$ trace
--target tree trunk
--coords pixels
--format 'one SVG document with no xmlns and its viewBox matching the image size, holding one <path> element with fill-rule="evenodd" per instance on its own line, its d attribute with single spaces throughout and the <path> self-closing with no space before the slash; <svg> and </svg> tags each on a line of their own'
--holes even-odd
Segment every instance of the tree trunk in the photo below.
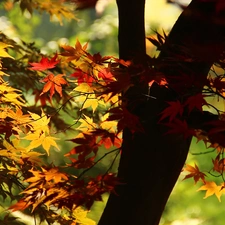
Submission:
<svg viewBox="0 0 225 225">
<path fill-rule="evenodd" d="M 160 113 L 166 106 L 166 101 L 176 100 L 178 94 L 168 88 L 162 87 L 154 84 L 151 88 L 151 94 L 154 98 L 142 97 L 148 95 L 148 88 L 137 85 L 131 89 L 128 95 L 130 102 L 136 99 L 141 101 L 132 112 L 139 116 L 141 122 L 144 128 L 144 133 L 136 133 L 132 134 L 129 130 L 124 130 L 121 159 L 118 171 L 118 175 L 123 184 L 117 186 L 116 191 L 117 195 L 111 194 L 105 209 L 98 225 L 158 225 L 166 203 L 175 184 L 186 159 L 191 141 L 191 138 L 184 138 L 182 134 L 165 134 L 169 129 L 158 122 Z M 222 24 L 216 23 L 215 16 L 215 3 L 201 3 L 200 0 L 194 0 L 182 14 L 174 26 L 158 59 L 164 63 L 161 69 L 168 78 L 170 83 L 176 82 L 170 75 L 179 76 L 179 74 L 190 71 L 192 75 L 207 77 L 208 72 L 212 64 L 218 59 L 220 54 L 224 48 L 224 28 Z M 144 0 L 117 0 L 119 12 L 119 39 L 120 57 L 127 59 L 134 58 L 134 54 L 143 55 L 145 54 L 144 24 L 143 20 L 144 16 Z M 193 61 L 185 61 L 178 64 L 173 61 L 169 64 L 167 58 L 178 60 L 181 55 L 186 56 L 183 51 L 184 48 L 189 50 Z"/>
<path fill-rule="evenodd" d="M 136 58 L 137 55 L 141 55 L 141 56 L 145 55 L 146 50 L 145 39 L 144 13 L 145 5 L 145 0 L 116 0 L 117 2 L 118 9 L 119 25 L 118 37 L 119 49 L 119 55 L 121 59 L 128 60 L 135 58 Z"/>
</svg>

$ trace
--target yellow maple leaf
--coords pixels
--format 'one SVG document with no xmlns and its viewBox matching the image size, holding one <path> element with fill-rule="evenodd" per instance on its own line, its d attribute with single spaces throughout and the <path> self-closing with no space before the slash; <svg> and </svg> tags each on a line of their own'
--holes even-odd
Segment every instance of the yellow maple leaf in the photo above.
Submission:
<svg viewBox="0 0 225 225">
<path fill-rule="evenodd" d="M 97 223 L 91 219 L 87 218 L 87 213 L 89 212 L 81 207 L 77 207 L 73 212 L 73 216 L 76 218 L 76 222 L 79 224 L 86 225 L 94 225 Z"/>
<path fill-rule="evenodd" d="M 31 141 L 28 147 L 27 146 L 28 150 L 31 150 L 38 147 L 42 145 L 42 146 L 49 156 L 49 152 L 51 145 L 59 150 L 59 148 L 55 141 L 57 138 L 50 136 L 46 136 L 45 133 L 37 132 L 33 132 L 35 133 L 31 133 L 24 137 L 23 139 L 30 140 L 32 140 Z"/>
<path fill-rule="evenodd" d="M 82 116 L 85 118 L 79 119 L 80 124 L 81 123 L 79 127 L 77 127 L 77 129 L 85 133 L 86 133 L 96 128 L 96 124 L 93 122 L 93 118 L 91 118 L 85 115 Z"/>
<path fill-rule="evenodd" d="M 28 171 L 30 172 L 34 175 L 33 176 L 23 181 L 31 183 L 39 182 L 43 177 L 44 179 L 44 173 L 43 175 L 42 171 L 40 171 L 36 170 L 38 171 L 31 169 Z M 22 193 L 27 193 L 28 188 L 30 191 L 31 186 L 30 186 Z"/>
<path fill-rule="evenodd" d="M 0 43 L 0 57 L 1 57 L 5 58 L 4 57 L 15 59 L 7 53 L 5 49 L 8 47 L 14 47 L 11 45 L 9 45 L 5 43 L 1 42 Z"/>
<path fill-rule="evenodd" d="M 89 94 L 94 93 L 94 91 L 93 87 L 90 86 L 86 83 L 81 83 L 80 85 L 73 89 L 75 90 L 72 91 L 81 92 L 79 93 Z"/>
<path fill-rule="evenodd" d="M 21 98 L 21 94 L 16 93 L 18 92 L 22 92 L 20 90 L 10 87 L 8 83 L 6 82 L 0 84 L 0 94 L 1 98 L 0 99 L 0 103 L 4 104 L 8 104 L 19 107 L 20 109 L 23 106 L 25 106 L 25 101 Z"/>
<path fill-rule="evenodd" d="M 94 94 L 90 94 L 90 96 L 89 94 L 87 98 L 85 98 L 85 100 L 83 102 L 82 109 L 88 108 L 91 107 L 93 112 L 94 113 L 99 104 L 98 99 L 97 100 Z"/>
<path fill-rule="evenodd" d="M 32 127 L 33 128 L 32 131 L 38 131 L 45 132 L 49 134 L 49 129 L 48 125 L 50 121 L 50 117 L 49 119 L 47 116 L 42 110 L 41 116 L 40 116 L 37 114 L 30 112 L 29 113 L 31 117 L 34 120 L 30 122 L 30 124 Z"/>
<path fill-rule="evenodd" d="M 36 0 L 35 2 L 36 4 L 34 5 L 37 9 L 42 11 L 46 11 L 50 14 L 51 18 L 51 20 L 56 19 L 52 16 L 55 16 L 58 20 L 60 23 L 60 25 L 63 25 L 62 20 L 64 18 L 69 19 L 67 20 L 76 19 L 75 15 L 74 14 L 74 8 L 72 4 L 65 4 L 65 1 L 61 1 L 45 0 L 46 1 L 40 0 Z"/>
<path fill-rule="evenodd" d="M 8 105 L 5 107 L 1 107 L 0 110 L 0 119 L 3 120 L 7 117 L 11 109 Z"/>
<path fill-rule="evenodd" d="M 14 121 L 15 119 L 15 123 L 18 124 L 26 124 L 30 122 L 31 120 L 31 118 L 29 114 L 26 114 L 24 115 L 22 110 L 19 108 L 17 108 L 15 113 L 13 110 L 11 110 L 9 111 L 8 116 L 9 117 L 13 119 Z"/>
<path fill-rule="evenodd" d="M 25 160 L 25 159 L 33 164 L 41 165 L 43 163 L 40 157 L 42 155 L 44 155 L 42 153 L 30 151 L 31 152 L 25 152 L 27 153 L 23 152 L 21 154 L 21 158 Z"/>
<path fill-rule="evenodd" d="M 108 117 L 109 117 L 109 113 L 107 113 L 102 116 L 101 117 L 101 121 L 102 121 L 100 125 L 101 128 L 110 132 L 115 133 L 117 132 L 117 127 L 118 121 L 107 121 Z"/>
<path fill-rule="evenodd" d="M 198 189 L 197 191 L 204 190 L 206 190 L 206 195 L 205 193 L 204 199 L 209 197 L 210 196 L 215 194 L 219 201 L 221 202 L 221 199 L 220 198 L 223 193 L 225 193 L 224 186 L 225 185 L 218 185 L 214 182 L 213 181 L 211 182 L 205 181 L 205 184 Z"/>
<path fill-rule="evenodd" d="M 47 153 L 49 156 L 49 151 L 51 146 L 55 147 L 57 150 L 60 150 L 56 142 L 54 141 L 58 139 L 57 138 L 50 136 L 48 136 L 44 138 L 42 144 L 42 145 L 44 149 Z"/>
</svg>

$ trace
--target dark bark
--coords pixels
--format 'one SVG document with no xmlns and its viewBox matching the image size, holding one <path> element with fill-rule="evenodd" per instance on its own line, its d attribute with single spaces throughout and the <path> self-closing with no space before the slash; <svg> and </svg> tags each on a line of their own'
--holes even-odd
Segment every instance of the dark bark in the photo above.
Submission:
<svg viewBox="0 0 225 225">
<path fill-rule="evenodd" d="M 151 89 L 151 94 L 156 99 L 144 97 L 147 93 L 146 88 L 138 85 L 130 90 L 127 95 L 129 103 L 136 100 L 140 102 L 135 108 L 129 107 L 133 109 L 132 112 L 139 116 L 145 129 L 145 133 L 136 133 L 132 134 L 129 130 L 124 130 L 122 153 L 119 167 L 118 174 L 123 184 L 116 187 L 117 195 L 111 194 L 100 221 L 98 225 L 158 225 L 166 203 L 175 184 L 186 159 L 191 141 L 191 138 L 185 138 L 180 134 L 175 134 L 165 135 L 167 128 L 158 122 L 159 114 L 166 106 L 166 101 L 176 100 L 180 95 L 173 90 L 155 85 Z M 216 23 L 215 16 L 215 3 L 199 3 L 199 0 L 194 1 L 187 7 L 174 26 L 161 53 L 159 59 L 164 65 L 160 68 L 168 78 L 171 83 L 176 82 L 176 78 L 171 78 L 171 74 L 178 76 L 182 73 L 186 73 L 190 72 L 192 75 L 206 77 L 210 68 L 214 61 L 217 61 L 224 48 L 224 28 L 220 23 Z M 120 55 L 122 58 L 129 59 L 134 56 L 135 50 L 138 55 L 145 54 L 143 35 L 143 20 L 137 19 L 140 15 L 143 16 L 143 0 L 118 0 L 120 26 L 119 31 L 119 39 Z M 191 57 L 193 61 L 185 62 L 180 60 L 181 55 Z M 130 24 L 129 18 L 133 20 L 135 24 Z M 175 63 L 177 59 L 180 63 Z M 191 117 L 190 121 L 195 121 Z M 140 31 L 137 27 L 141 27 Z M 188 49 L 188 53 L 184 49 Z"/>
<path fill-rule="evenodd" d="M 118 11 L 119 23 L 118 39 L 119 47 L 119 57 L 125 60 L 136 58 L 137 55 L 140 55 L 140 57 L 144 57 L 142 56 L 145 55 L 146 48 L 145 43 L 145 37 L 144 16 L 144 12 L 145 0 L 117 0 Z"/>
</svg>

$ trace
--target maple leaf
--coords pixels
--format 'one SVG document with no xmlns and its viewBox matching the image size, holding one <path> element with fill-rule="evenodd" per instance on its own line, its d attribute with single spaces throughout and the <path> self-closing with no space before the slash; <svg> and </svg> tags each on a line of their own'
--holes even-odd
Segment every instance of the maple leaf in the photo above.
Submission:
<svg viewBox="0 0 225 225">
<path fill-rule="evenodd" d="M 69 179 L 68 178 L 67 175 L 61 172 L 60 172 L 58 167 L 54 167 L 47 170 L 41 167 L 42 171 L 38 171 L 32 170 L 34 169 L 28 170 L 34 175 L 24 181 L 31 183 L 37 182 L 42 179 L 44 178 L 47 182 L 54 181 L 54 183 L 59 183 Z"/>
<path fill-rule="evenodd" d="M 87 215 L 88 211 L 83 209 L 82 207 L 76 207 L 74 211 L 73 209 L 73 214 L 76 219 L 76 222 L 73 224 L 70 225 L 76 225 L 78 222 L 78 224 L 89 225 L 96 225 L 96 222 L 91 219 L 87 218 Z"/>
<path fill-rule="evenodd" d="M 91 87 L 86 83 L 83 83 L 81 84 L 74 89 L 73 91 L 77 91 L 78 92 L 88 94 L 89 93 L 91 93 L 89 94 L 94 93 L 94 89 Z"/>
<path fill-rule="evenodd" d="M 40 156 L 45 155 L 37 152 L 30 151 L 30 152 L 25 151 L 27 152 L 22 152 L 21 157 L 22 160 L 26 165 L 28 161 L 29 162 L 33 165 L 35 164 L 36 165 L 41 165 L 43 163 Z M 27 151 L 27 148 L 26 149 Z"/>
<path fill-rule="evenodd" d="M 45 177 L 46 181 L 49 181 L 54 180 L 55 183 L 64 182 L 62 181 L 68 180 L 68 176 L 64 173 L 60 172 L 58 168 L 57 167 L 53 167 L 55 168 L 51 168 L 49 171 L 45 171 Z"/>
<path fill-rule="evenodd" d="M 115 75 L 116 81 L 111 82 L 104 87 L 106 89 L 100 94 L 111 94 L 111 98 L 121 93 L 125 93 L 133 84 L 131 82 L 131 78 L 129 74 L 128 73 L 122 74 L 120 74 L 116 76 Z"/>
<path fill-rule="evenodd" d="M 66 84 L 68 85 L 67 81 L 63 78 L 64 74 L 59 74 L 55 76 L 53 74 L 49 74 L 48 76 L 41 80 L 41 82 L 42 82 L 46 83 L 41 94 L 41 95 L 49 91 L 50 89 L 50 99 L 52 99 L 53 94 L 54 96 L 55 90 L 56 90 L 62 98 L 62 86 L 60 85 L 64 85 Z"/>
<path fill-rule="evenodd" d="M 88 57 L 90 60 L 97 64 L 103 65 L 102 64 L 106 62 L 108 62 L 106 61 L 114 57 L 110 56 L 106 56 L 102 57 L 100 53 L 97 53 L 93 55 L 93 56 L 89 54 Z"/>
<path fill-rule="evenodd" d="M 214 78 L 209 78 L 211 86 L 212 85 L 215 89 L 216 87 L 216 90 L 223 93 L 225 89 L 225 82 L 223 77 L 219 76 Z"/>
<path fill-rule="evenodd" d="M 9 211 L 10 210 L 13 212 L 18 210 L 22 210 L 21 211 L 29 207 L 32 203 L 31 202 L 29 203 L 25 201 L 22 199 L 20 200 L 16 203 L 9 207 Z"/>
<path fill-rule="evenodd" d="M 120 65 L 127 67 L 129 67 L 132 63 L 132 62 L 128 60 L 126 61 L 122 59 L 120 59 L 113 57 L 114 61 Z"/>
<path fill-rule="evenodd" d="M 83 115 L 83 118 L 79 119 L 80 124 L 81 123 L 79 127 L 77 127 L 77 130 L 79 130 L 83 133 L 87 133 L 92 130 L 96 128 L 96 124 L 94 122 L 92 117 L 89 117 L 85 115 Z"/>
<path fill-rule="evenodd" d="M 52 102 L 48 94 L 46 93 L 45 93 L 41 95 L 42 91 L 41 90 L 37 90 L 37 89 L 33 91 L 33 93 L 35 97 L 35 103 L 36 105 L 39 100 L 40 102 L 42 107 L 47 105 L 47 101 L 48 102 L 52 105 Z"/>
<path fill-rule="evenodd" d="M 45 136 L 44 132 L 41 136 L 39 132 L 34 132 L 36 133 L 32 133 L 26 136 L 24 139 L 29 140 L 31 140 L 31 142 L 27 148 L 30 150 L 39 147 L 41 145 L 47 153 L 49 156 L 49 151 L 51 146 L 53 146 L 59 150 L 59 148 L 55 141 L 57 138 L 50 136 Z"/>
<path fill-rule="evenodd" d="M 200 172 L 198 166 L 197 167 L 196 163 L 194 167 L 189 165 L 186 165 L 185 169 L 184 167 L 184 171 L 188 171 L 189 173 L 189 174 L 185 176 L 183 180 L 193 177 L 196 184 L 199 180 L 200 178 L 204 183 L 205 181 L 205 177 L 206 175 L 204 173 Z"/>
<path fill-rule="evenodd" d="M 213 166 L 213 171 L 216 171 L 221 174 L 225 169 L 225 158 L 220 159 L 220 154 L 219 153 L 215 159 L 214 161 L 212 158 Z"/>
<path fill-rule="evenodd" d="M 183 112 L 183 107 L 181 103 L 177 100 L 178 101 L 166 102 L 170 105 L 164 109 L 160 114 L 162 114 L 162 115 L 159 121 L 161 121 L 166 118 L 169 117 L 169 122 L 173 121 L 177 116 L 178 115 L 180 115 L 181 116 Z"/>
<path fill-rule="evenodd" d="M 15 59 L 7 53 L 5 49 L 5 48 L 9 47 L 13 47 L 10 45 L 6 44 L 2 42 L 0 42 L 0 57 L 6 58 L 10 58 Z"/>
<path fill-rule="evenodd" d="M 25 102 L 21 97 L 22 94 L 18 94 L 17 92 L 21 92 L 20 90 L 10 87 L 8 83 L 6 82 L 0 84 L 0 88 L 1 102 L 2 104 L 7 103 L 7 104 L 16 106 L 20 108 L 23 106 L 25 106 Z"/>
<path fill-rule="evenodd" d="M 114 191 L 115 186 L 121 184 L 122 184 L 119 180 L 118 176 L 117 178 L 116 175 L 112 173 L 109 173 L 105 175 L 101 178 L 103 178 L 102 180 L 107 191 Z"/>
<path fill-rule="evenodd" d="M 107 68 L 105 68 L 101 69 L 98 73 L 98 78 L 102 78 L 103 79 L 105 83 L 109 83 L 110 82 L 115 81 L 115 79 L 113 75 Z"/>
<path fill-rule="evenodd" d="M 23 111 L 19 108 L 17 108 L 15 113 L 13 110 L 10 110 L 8 116 L 8 117 L 13 118 L 11 119 L 15 120 L 16 124 L 25 124 L 31 121 L 31 119 L 29 114 L 25 114 L 24 116 Z"/>
<path fill-rule="evenodd" d="M 84 55 L 86 52 L 86 48 L 87 50 L 88 43 L 86 43 L 83 47 L 77 39 L 75 46 L 75 48 L 74 48 L 70 46 L 64 45 L 60 46 L 66 51 L 60 54 L 63 56 L 68 57 L 67 60 L 68 61 L 76 60 L 76 61 L 80 59 L 80 57 Z"/>
<path fill-rule="evenodd" d="M 76 19 L 74 15 L 74 9 L 73 5 L 69 4 L 65 4 L 66 1 L 64 0 L 57 1 L 49 0 L 44 0 L 46 1 L 40 0 L 35 0 L 35 5 L 33 2 L 33 7 L 34 7 L 40 11 L 45 11 L 49 13 L 51 19 L 53 19 L 53 15 L 55 20 L 56 17 L 60 23 L 60 25 L 63 25 L 62 21 L 62 17 L 63 17 L 69 20 L 72 19 Z M 23 0 L 22 2 L 24 2 Z"/>
<path fill-rule="evenodd" d="M 204 98 L 205 97 L 207 96 L 205 95 L 204 95 L 201 93 L 198 94 L 193 96 L 188 97 L 188 98 L 184 104 L 184 106 L 188 106 L 188 111 L 189 113 L 195 109 L 195 108 L 199 110 L 200 111 L 202 111 L 202 106 L 204 105 L 208 105 L 208 104 Z"/>
<path fill-rule="evenodd" d="M 204 190 L 206 190 L 206 193 L 204 199 L 209 197 L 210 196 L 215 194 L 219 201 L 221 202 L 221 199 L 220 198 L 223 193 L 225 193 L 224 184 L 218 186 L 215 182 L 212 181 L 212 182 L 205 181 L 205 184 L 198 189 L 197 191 Z"/>
<path fill-rule="evenodd" d="M 91 94 L 85 99 L 82 109 L 83 109 L 91 107 L 93 112 L 94 113 L 97 108 L 99 104 L 98 99 L 94 96 L 96 95 Z"/>
<path fill-rule="evenodd" d="M 116 133 L 117 127 L 117 121 L 107 121 L 108 117 L 109 117 L 109 113 L 106 113 L 103 117 L 102 115 L 101 121 L 102 119 L 102 123 L 100 125 L 102 129 L 107 131 L 108 132 L 112 133 Z"/>
<path fill-rule="evenodd" d="M 109 121 L 118 120 L 117 129 L 117 133 L 120 133 L 125 127 L 129 128 L 132 132 L 142 132 L 144 131 L 141 123 L 138 116 L 135 115 L 131 113 L 124 107 L 116 107 L 109 110 L 109 112 L 110 114 L 106 121 Z"/>
<path fill-rule="evenodd" d="M 185 120 L 183 121 L 175 118 L 172 122 L 171 122 L 164 124 L 172 129 L 170 129 L 167 132 L 167 134 L 174 133 L 179 134 L 183 134 L 184 138 L 188 138 L 187 137 L 195 135 L 195 131 L 193 129 L 189 129 L 187 122 Z"/>
<path fill-rule="evenodd" d="M 57 52 L 54 57 L 49 60 L 48 58 L 42 57 L 42 58 L 39 63 L 29 63 L 32 67 L 31 66 L 30 70 L 43 71 L 45 70 L 54 68 L 59 62 L 61 60 L 56 60 L 58 56 Z"/>
<path fill-rule="evenodd" d="M 29 112 L 30 115 L 33 120 L 33 121 L 30 122 L 30 126 L 32 127 L 32 131 L 31 134 L 35 133 L 36 131 L 39 134 L 44 132 L 49 133 L 49 129 L 48 125 L 50 121 L 50 118 L 46 116 L 43 110 L 42 111 L 41 116 L 37 114 Z"/>
<path fill-rule="evenodd" d="M 88 84 L 90 87 L 92 84 L 94 80 L 95 82 L 95 79 L 91 76 L 88 74 L 84 72 L 80 69 L 76 69 L 76 71 L 72 74 L 69 76 L 77 78 L 78 85 L 82 84 L 83 83 Z"/>
<path fill-rule="evenodd" d="M 106 149 L 108 149 L 113 146 L 115 146 L 119 148 L 121 145 L 122 140 L 115 133 L 112 133 L 107 130 L 103 129 L 97 129 L 91 132 L 91 133 L 95 135 L 97 137 L 95 138 L 100 137 L 100 140 L 98 144 L 101 145 L 103 144 L 104 145 Z"/>
</svg>

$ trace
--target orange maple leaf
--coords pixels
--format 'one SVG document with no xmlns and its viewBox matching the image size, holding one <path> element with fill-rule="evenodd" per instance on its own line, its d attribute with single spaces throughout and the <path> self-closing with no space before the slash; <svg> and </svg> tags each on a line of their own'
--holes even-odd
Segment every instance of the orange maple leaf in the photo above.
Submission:
<svg viewBox="0 0 225 225">
<path fill-rule="evenodd" d="M 41 94 L 39 95 L 41 95 L 49 91 L 50 89 L 50 100 L 54 94 L 56 90 L 62 98 L 62 86 L 60 85 L 66 84 L 68 85 L 67 81 L 63 78 L 64 74 L 59 74 L 55 76 L 53 75 L 55 74 L 49 74 L 48 76 L 41 80 L 41 82 L 42 82 L 46 83 L 43 89 Z"/>
<path fill-rule="evenodd" d="M 84 55 L 85 53 L 86 55 L 86 51 L 88 44 L 87 42 L 86 44 L 82 46 L 80 42 L 77 39 L 75 46 L 75 48 L 72 47 L 67 45 L 63 45 L 61 46 L 65 51 L 61 53 L 61 55 L 67 57 L 67 61 L 77 60 L 81 59 L 79 58 Z"/>
<path fill-rule="evenodd" d="M 30 201 L 29 203 L 25 201 L 22 199 L 21 200 L 9 207 L 9 211 L 10 210 L 13 212 L 19 210 L 21 211 L 29 207 L 32 203 Z"/>
<path fill-rule="evenodd" d="M 189 172 L 188 176 L 187 174 L 183 180 L 193 177 L 196 184 L 199 180 L 200 178 L 205 184 L 205 177 L 206 175 L 204 173 L 200 172 L 200 171 L 197 165 L 195 163 L 195 167 L 188 165 L 186 165 L 185 169 L 184 167 L 184 171 L 188 171 Z"/>
</svg>

